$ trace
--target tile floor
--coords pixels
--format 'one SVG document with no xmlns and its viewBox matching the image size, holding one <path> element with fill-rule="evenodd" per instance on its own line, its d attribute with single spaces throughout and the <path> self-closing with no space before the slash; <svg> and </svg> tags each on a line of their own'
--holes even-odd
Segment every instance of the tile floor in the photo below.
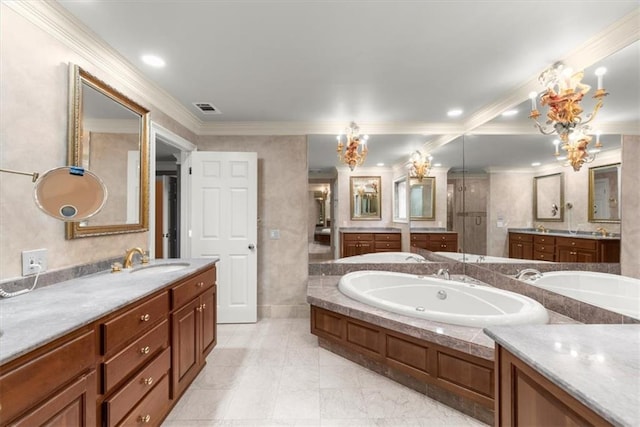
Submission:
<svg viewBox="0 0 640 427">
<path fill-rule="evenodd" d="M 315 336 L 309 334 L 309 319 L 263 319 L 254 324 L 218 325 L 218 344 L 209 356 L 207 365 L 163 423 L 163 427 L 219 426 L 447 426 L 484 427 L 483 423 L 319 347 Z"/>
</svg>

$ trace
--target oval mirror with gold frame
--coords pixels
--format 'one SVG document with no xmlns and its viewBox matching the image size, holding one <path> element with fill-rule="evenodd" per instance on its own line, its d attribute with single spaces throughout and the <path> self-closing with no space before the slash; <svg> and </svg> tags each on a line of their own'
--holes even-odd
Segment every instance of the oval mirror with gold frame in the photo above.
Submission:
<svg viewBox="0 0 640 427">
<path fill-rule="evenodd" d="M 149 150 L 149 111 L 77 65 L 70 64 L 70 99 L 68 157 L 69 165 L 78 166 L 91 171 L 101 178 L 109 192 L 109 198 L 99 213 L 84 221 L 66 223 L 66 239 L 72 239 L 84 237 L 148 231 L 148 226 L 149 166 L 148 162 Z"/>
</svg>

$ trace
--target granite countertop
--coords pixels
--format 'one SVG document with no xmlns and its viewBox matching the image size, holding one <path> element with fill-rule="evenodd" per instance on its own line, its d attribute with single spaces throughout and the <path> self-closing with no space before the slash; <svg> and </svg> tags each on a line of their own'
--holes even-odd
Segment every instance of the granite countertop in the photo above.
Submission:
<svg viewBox="0 0 640 427">
<path fill-rule="evenodd" d="M 457 233 L 456 231 L 452 231 L 445 229 L 447 228 L 431 227 L 415 227 L 410 229 L 410 232 L 413 233 L 453 233 L 451 234 Z"/>
<path fill-rule="evenodd" d="M 340 227 L 338 232 L 345 233 L 401 233 L 401 229 L 392 227 Z"/>
<path fill-rule="evenodd" d="M 0 364 L 5 363 L 94 321 L 145 296 L 149 295 L 173 282 L 197 272 L 217 262 L 219 258 L 185 259 L 153 260 L 147 266 L 181 263 L 185 263 L 189 265 L 176 271 L 153 272 L 153 268 L 145 271 L 131 272 L 138 270 L 143 270 L 144 266 L 116 273 L 105 271 L 62 282 L 41 288 L 37 288 L 31 292 L 11 298 L 0 298 Z"/>
<path fill-rule="evenodd" d="M 637 426 L 640 422 L 640 330 L 640 325 L 532 325 L 530 326 L 496 327 L 485 328 L 485 333 L 510 352 L 522 360 L 555 384 L 613 424 L 620 426 Z"/>
<path fill-rule="evenodd" d="M 602 236 L 601 233 L 595 232 L 578 231 L 576 234 L 571 233 L 567 230 L 554 230 L 540 231 L 534 228 L 508 228 L 508 232 L 514 232 L 519 233 L 539 235 L 543 236 L 545 235 L 552 236 L 576 238 L 584 238 L 600 240 L 616 240 L 620 239 L 620 235 L 617 233 L 610 233 L 606 236 Z"/>
</svg>

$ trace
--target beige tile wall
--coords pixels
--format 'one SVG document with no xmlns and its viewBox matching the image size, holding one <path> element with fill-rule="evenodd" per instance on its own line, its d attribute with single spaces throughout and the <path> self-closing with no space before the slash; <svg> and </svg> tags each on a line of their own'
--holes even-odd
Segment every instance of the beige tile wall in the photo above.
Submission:
<svg viewBox="0 0 640 427">
<path fill-rule="evenodd" d="M 626 276 L 634 277 L 640 279 L 640 168 L 640 136 L 624 136 L 622 151 L 623 155 L 622 180 L 621 184 L 622 198 L 622 223 L 621 227 L 622 231 L 621 250 L 621 273 Z"/>
<path fill-rule="evenodd" d="M 228 151 L 257 152 L 258 158 L 258 301 L 259 317 L 296 317 L 309 315 L 306 303 L 306 283 L 308 275 L 308 239 L 307 235 L 308 217 L 307 143 L 305 136 L 202 136 L 197 139 L 198 149 L 202 151 Z M 272 228 L 280 230 L 280 240 L 269 239 L 269 232 Z"/>
</svg>

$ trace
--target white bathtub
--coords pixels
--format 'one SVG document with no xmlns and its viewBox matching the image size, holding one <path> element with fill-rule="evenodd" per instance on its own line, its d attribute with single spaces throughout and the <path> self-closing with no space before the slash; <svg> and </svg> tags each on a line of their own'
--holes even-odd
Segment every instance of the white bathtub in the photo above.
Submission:
<svg viewBox="0 0 640 427">
<path fill-rule="evenodd" d="M 361 302 L 396 313 L 423 319 L 465 326 L 481 327 L 499 325 L 543 324 L 548 322 L 548 315 L 546 310 L 541 304 L 523 295 L 484 286 L 426 276 L 425 277 L 402 273 L 379 271 L 359 271 L 343 275 L 339 282 L 339 288 L 342 293 Z"/>
<path fill-rule="evenodd" d="M 511 258 L 490 256 L 483 255 L 462 253 L 450 252 L 434 252 L 435 254 L 449 258 L 459 262 L 476 263 L 545 263 L 548 261 L 531 260 Z"/>
<path fill-rule="evenodd" d="M 414 253 L 406 252 L 381 252 L 379 253 L 373 253 L 348 257 L 338 259 L 333 262 L 340 263 L 406 263 L 427 262 L 423 256 Z"/>
<path fill-rule="evenodd" d="M 640 320 L 640 280 L 628 277 L 605 273 L 578 271 L 558 271 L 556 272 L 546 272 L 538 279 L 532 278 L 525 281 L 541 288 L 584 302 L 635 318 Z"/>
</svg>

